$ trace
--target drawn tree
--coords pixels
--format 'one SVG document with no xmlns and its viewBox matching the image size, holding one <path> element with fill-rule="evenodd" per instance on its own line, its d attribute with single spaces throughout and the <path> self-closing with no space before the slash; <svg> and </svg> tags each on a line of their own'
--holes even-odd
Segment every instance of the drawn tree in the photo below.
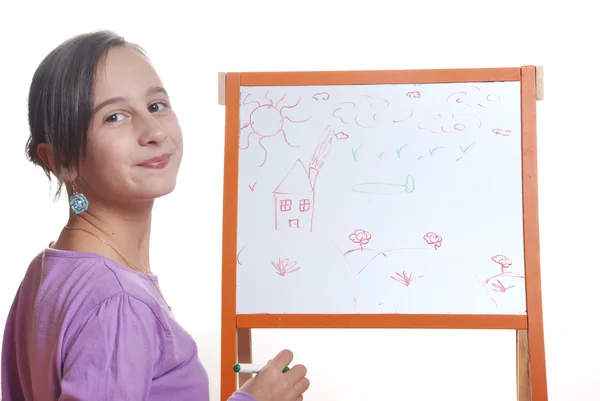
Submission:
<svg viewBox="0 0 600 401">
<path fill-rule="evenodd" d="M 491 257 L 491 260 L 500 266 L 500 272 L 486 279 L 482 283 L 487 289 L 498 293 L 505 294 L 509 290 L 515 287 L 516 280 L 524 280 L 525 277 L 519 273 L 506 271 L 512 264 L 511 259 L 501 253 Z M 496 301 L 492 295 L 492 301 L 498 306 Z M 514 285 L 507 285 L 508 282 Z M 503 281 L 499 281 L 501 277 Z"/>
<path fill-rule="evenodd" d="M 510 259 L 504 255 L 500 254 L 493 256 L 491 259 L 496 263 L 500 265 L 502 273 L 504 273 L 506 269 L 510 267 L 512 263 L 511 259 Z"/>
<path fill-rule="evenodd" d="M 433 232 L 427 232 L 429 233 L 425 234 L 423 238 L 428 244 L 433 245 L 435 250 L 437 250 L 441 247 L 442 243 L 442 237 L 439 235 Z"/>
<path fill-rule="evenodd" d="M 364 245 L 368 244 L 372 237 L 371 233 L 365 230 L 361 229 L 357 229 L 351 234 L 350 234 L 348 238 L 353 242 L 359 245 L 361 251 L 365 250 L 364 249 Z"/>
</svg>

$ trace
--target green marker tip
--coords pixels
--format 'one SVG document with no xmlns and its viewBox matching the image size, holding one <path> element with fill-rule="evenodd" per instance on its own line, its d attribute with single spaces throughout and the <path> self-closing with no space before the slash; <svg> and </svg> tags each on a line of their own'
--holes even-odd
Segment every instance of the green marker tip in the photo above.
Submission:
<svg viewBox="0 0 600 401">
<path fill-rule="evenodd" d="M 286 366 L 283 370 L 282 372 L 284 373 L 288 371 L 290 368 Z"/>
<path fill-rule="evenodd" d="M 239 371 L 240 373 L 241 368 L 240 364 L 235 364 L 233 367 L 234 372 L 238 373 Z"/>
</svg>

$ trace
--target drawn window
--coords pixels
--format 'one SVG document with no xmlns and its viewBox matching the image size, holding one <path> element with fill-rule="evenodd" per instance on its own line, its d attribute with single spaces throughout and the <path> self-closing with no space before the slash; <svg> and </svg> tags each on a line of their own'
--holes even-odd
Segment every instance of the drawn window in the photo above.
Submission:
<svg viewBox="0 0 600 401">
<path fill-rule="evenodd" d="M 280 211 L 284 212 L 286 211 L 290 211 L 292 207 L 292 201 L 289 199 L 285 199 L 280 201 Z"/>
<path fill-rule="evenodd" d="M 309 199 L 302 199 L 301 201 L 300 199 L 299 208 L 300 212 L 305 212 L 309 210 L 310 210 L 310 203 Z"/>
</svg>

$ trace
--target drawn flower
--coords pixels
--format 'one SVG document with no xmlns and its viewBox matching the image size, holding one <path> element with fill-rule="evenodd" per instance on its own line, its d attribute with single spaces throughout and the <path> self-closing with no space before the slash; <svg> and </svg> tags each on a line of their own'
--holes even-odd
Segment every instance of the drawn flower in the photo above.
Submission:
<svg viewBox="0 0 600 401">
<path fill-rule="evenodd" d="M 423 237 L 426 242 L 431 245 L 434 245 L 434 249 L 437 250 L 440 246 L 441 248 L 442 241 L 442 237 L 437 234 L 433 232 L 429 232 Z"/>
<path fill-rule="evenodd" d="M 79 215 L 86 211 L 88 207 L 88 201 L 86 197 L 82 194 L 78 193 L 72 195 L 69 199 L 70 206 L 74 213 L 78 215 Z"/>
<path fill-rule="evenodd" d="M 296 266 L 298 262 L 291 261 L 287 258 L 283 259 L 279 258 L 277 262 L 271 262 L 273 266 L 274 266 L 276 270 L 276 274 L 282 276 L 286 276 L 286 275 L 300 270 L 300 266 Z"/>
<path fill-rule="evenodd" d="M 502 273 L 506 269 L 512 265 L 512 261 L 508 258 L 501 254 L 500 254 L 493 256 L 491 259 L 496 263 L 501 265 Z"/>
<path fill-rule="evenodd" d="M 396 281 L 407 287 L 408 287 L 415 281 L 425 276 L 423 275 L 413 277 L 413 273 L 412 272 L 408 274 L 406 271 L 403 271 L 402 274 L 395 272 L 395 276 L 391 276 L 389 277 Z"/>
<path fill-rule="evenodd" d="M 372 237 L 370 233 L 368 231 L 361 229 L 357 229 L 351 234 L 350 234 L 348 238 L 353 242 L 359 244 L 359 245 L 362 251 L 364 245 L 367 245 Z"/>
</svg>

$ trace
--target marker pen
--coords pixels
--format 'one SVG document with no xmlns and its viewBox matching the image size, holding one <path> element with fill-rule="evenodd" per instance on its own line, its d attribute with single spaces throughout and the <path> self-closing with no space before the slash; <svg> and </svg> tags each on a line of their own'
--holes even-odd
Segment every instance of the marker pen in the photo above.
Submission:
<svg viewBox="0 0 600 401">
<path fill-rule="evenodd" d="M 239 373 L 252 373 L 256 374 L 257 373 L 262 369 L 264 368 L 264 365 L 256 364 L 247 364 L 243 363 L 241 364 L 235 364 L 233 368 L 234 372 Z M 289 367 L 285 367 L 283 371 L 283 373 L 287 372 L 289 369 Z"/>
</svg>

